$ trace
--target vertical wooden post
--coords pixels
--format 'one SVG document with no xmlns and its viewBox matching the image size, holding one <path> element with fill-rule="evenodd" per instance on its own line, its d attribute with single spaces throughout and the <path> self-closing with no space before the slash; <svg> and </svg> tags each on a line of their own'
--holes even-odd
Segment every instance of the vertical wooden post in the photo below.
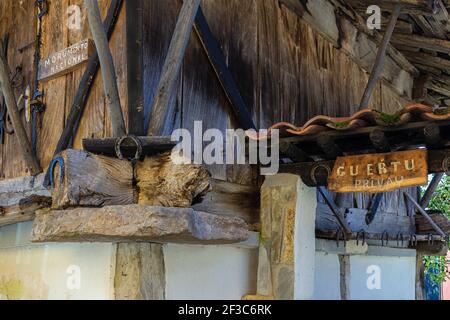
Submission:
<svg viewBox="0 0 450 320">
<path fill-rule="evenodd" d="M 31 175 L 36 175 L 42 171 L 38 161 L 32 150 L 31 145 L 21 119 L 16 100 L 9 76 L 10 72 L 6 59 L 1 53 L 0 55 L 0 88 L 3 93 L 5 100 L 7 109 L 11 119 L 16 137 L 17 137 L 19 147 L 21 151 L 27 167 L 30 171 Z"/>
<path fill-rule="evenodd" d="M 104 28 L 97 0 L 84 0 L 84 3 L 87 9 L 88 17 L 91 30 L 99 57 L 103 79 L 105 93 L 111 119 L 113 134 L 116 137 L 124 136 L 126 132 L 124 120 L 119 97 L 117 81 L 113 59 L 109 46 L 108 38 Z"/>
<path fill-rule="evenodd" d="M 188 45 L 194 21 L 200 5 L 200 0 L 184 0 L 170 45 L 163 69 L 161 78 L 154 99 L 152 107 L 152 113 L 148 130 L 148 135 L 154 136 L 160 134 L 163 130 L 167 117 L 171 113 L 170 106 L 170 99 L 173 94 L 187 46 Z"/>
<path fill-rule="evenodd" d="M 143 89 L 143 0 L 133 0 L 131 1 L 126 1 L 126 27 L 127 33 L 126 37 L 127 47 L 127 76 L 128 98 L 128 122 L 129 134 L 137 136 L 144 136 L 144 112 Z"/>
</svg>

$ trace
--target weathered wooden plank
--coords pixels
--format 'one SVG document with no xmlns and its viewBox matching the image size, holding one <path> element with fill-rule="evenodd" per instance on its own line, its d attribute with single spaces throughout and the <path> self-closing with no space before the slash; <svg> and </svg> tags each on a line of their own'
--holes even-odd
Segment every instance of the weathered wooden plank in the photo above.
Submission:
<svg viewBox="0 0 450 320">
<path fill-rule="evenodd" d="M 129 116 L 128 122 L 129 134 L 141 136 L 145 135 L 144 124 L 143 69 L 143 31 L 143 0 L 135 0 L 133 1 L 126 1 L 126 17 L 127 33 L 126 37 L 127 47 L 127 78 L 128 100 L 128 112 Z"/>
<path fill-rule="evenodd" d="M 52 163 L 50 169 L 50 175 L 52 183 L 52 209 L 64 209 L 78 206 L 97 207 L 107 205 L 125 205 L 135 203 L 133 183 L 133 169 L 130 162 L 101 156 L 92 155 L 84 151 L 69 149 L 57 156 Z"/>
<path fill-rule="evenodd" d="M 71 72 L 75 69 L 80 67 L 84 63 L 88 61 L 94 50 L 94 44 L 90 39 L 86 39 L 59 52 L 52 53 L 51 55 L 40 61 L 39 65 L 38 78 L 41 81 L 58 77 Z"/>
<path fill-rule="evenodd" d="M 0 181 L 0 226 L 3 226 L 20 222 L 32 220 L 34 217 L 34 212 L 39 209 L 50 207 L 51 203 L 51 195 L 49 191 L 42 186 L 44 176 L 42 174 L 35 177 L 26 177 L 9 180 Z"/>
<path fill-rule="evenodd" d="M 85 71 L 81 74 L 77 74 L 72 77 L 73 82 L 70 91 L 74 97 L 69 110 L 67 110 L 68 114 L 65 125 L 54 154 L 55 155 L 71 146 L 76 138 L 81 119 L 87 106 L 89 98 L 95 85 L 94 84 L 100 64 L 97 53 L 94 47 L 94 52 L 89 60 Z M 107 16 L 103 24 L 109 40 L 111 36 L 121 8 L 122 0 L 114 0 L 108 10 Z M 78 32 L 81 33 L 77 36 L 71 35 L 76 39 L 83 35 L 83 33 L 87 33 L 87 30 Z M 84 118 L 95 118 L 93 115 L 88 113 L 88 117 Z M 80 126 L 86 125 L 86 122 Z M 80 83 L 76 83 L 78 79 Z"/>
<path fill-rule="evenodd" d="M 321 161 L 319 162 L 313 162 L 294 164 L 282 164 L 280 167 L 280 173 L 288 173 L 300 175 L 307 186 L 327 186 L 328 182 L 328 177 L 335 163 L 334 161 Z M 450 157 L 450 149 L 445 150 L 430 150 L 428 153 L 428 173 L 435 173 L 448 171 L 448 168 L 444 168 L 443 165 L 446 159 Z M 315 179 L 310 178 L 314 172 Z"/>
<path fill-rule="evenodd" d="M 148 243 L 117 243 L 116 262 L 114 284 L 115 300 L 165 300 L 166 281 L 164 260 L 163 247 L 160 245 Z"/>
<path fill-rule="evenodd" d="M 175 88 L 185 52 L 189 41 L 195 17 L 200 5 L 200 0 L 186 0 L 183 3 L 171 42 L 162 73 L 162 75 L 152 107 L 152 115 L 150 121 L 148 135 L 157 135 L 162 134 L 167 117 L 173 110 L 169 110 L 170 100 Z"/>
<path fill-rule="evenodd" d="M 378 5 L 382 8 L 383 11 L 393 11 L 396 5 L 400 5 L 404 6 L 404 12 L 414 15 L 432 15 L 437 13 L 438 8 L 436 5 L 436 1 L 420 0 L 375 0 L 370 2 L 371 4 Z M 360 9 L 366 11 L 368 6 L 367 2 L 363 0 L 349 0 L 348 2 L 353 5 L 355 9 Z"/>
<path fill-rule="evenodd" d="M 126 132 L 125 124 L 123 116 L 122 109 L 120 102 L 118 84 L 112 55 L 110 49 L 107 34 L 104 28 L 99 7 L 96 0 L 84 0 L 84 3 L 87 10 L 91 32 L 93 36 L 99 57 L 101 68 L 106 99 L 112 126 L 113 136 L 117 137 L 124 136 Z"/>
<path fill-rule="evenodd" d="M 195 20 L 195 30 L 205 50 L 209 60 L 214 69 L 219 81 L 223 88 L 233 110 L 240 127 L 245 130 L 250 129 L 257 129 L 253 121 L 249 108 L 245 103 L 240 93 L 236 83 L 225 61 L 225 58 L 220 48 L 219 44 L 212 33 L 205 17 L 200 7 Z"/>
<path fill-rule="evenodd" d="M 413 53 L 415 52 L 405 52 L 405 54 L 410 61 L 414 63 L 418 63 L 425 66 L 441 69 L 448 70 L 450 70 L 450 60 L 445 59 L 425 53 L 421 52 Z"/>
<path fill-rule="evenodd" d="M 379 154 L 341 157 L 336 160 L 333 170 L 328 180 L 328 187 L 331 191 L 338 192 L 358 192 L 375 193 L 386 192 L 401 188 L 413 186 L 424 185 L 428 183 L 427 150 L 413 150 L 409 151 Z"/>
<path fill-rule="evenodd" d="M 411 47 L 416 47 L 420 48 L 444 53 L 450 53 L 450 41 L 441 39 L 433 38 L 417 35 L 408 35 L 398 34 L 393 36 L 392 43 Z"/>
<path fill-rule="evenodd" d="M 202 212 L 197 212 L 192 209 L 182 208 L 169 208 L 138 205 L 130 205 L 126 206 L 114 206 L 99 208 L 78 208 L 73 210 L 57 211 L 51 211 L 47 213 L 37 214 L 34 222 L 31 241 L 36 242 L 118 242 L 122 243 L 131 242 L 180 243 L 193 244 L 226 244 L 242 242 L 248 239 L 249 235 L 246 223 L 241 218 L 220 216 Z"/>
</svg>

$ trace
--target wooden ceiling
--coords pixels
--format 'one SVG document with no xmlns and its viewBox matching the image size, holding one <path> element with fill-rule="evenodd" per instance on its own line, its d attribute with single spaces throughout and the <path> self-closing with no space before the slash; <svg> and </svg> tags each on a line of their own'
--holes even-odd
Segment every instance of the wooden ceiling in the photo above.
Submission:
<svg viewBox="0 0 450 320">
<path fill-rule="evenodd" d="M 376 4 L 380 6 L 383 12 L 382 27 L 381 34 L 390 20 L 390 12 L 396 4 L 400 3 L 404 4 L 402 14 L 397 24 L 391 43 L 399 51 L 420 71 L 422 75 L 417 83 L 423 89 L 415 93 L 415 99 L 430 105 L 450 105 L 450 16 L 449 12 L 450 0 L 372 0 L 369 4 Z M 367 0 L 344 0 L 357 12 L 363 17 L 369 16 L 366 11 L 369 5 Z"/>
</svg>

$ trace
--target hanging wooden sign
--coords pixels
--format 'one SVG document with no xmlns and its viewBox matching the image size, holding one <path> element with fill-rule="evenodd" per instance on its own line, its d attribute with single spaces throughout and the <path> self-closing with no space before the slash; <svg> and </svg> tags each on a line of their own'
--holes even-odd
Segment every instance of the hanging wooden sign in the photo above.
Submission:
<svg viewBox="0 0 450 320">
<path fill-rule="evenodd" d="M 64 75 L 79 67 L 89 59 L 93 51 L 94 47 L 92 40 L 84 40 L 74 45 L 59 52 L 54 53 L 39 63 L 38 80 L 42 81 L 52 79 L 56 77 Z"/>
<path fill-rule="evenodd" d="M 335 163 L 334 169 L 328 182 L 328 188 L 332 191 L 340 193 L 356 192 L 371 193 L 378 193 L 392 191 L 400 188 L 423 185 L 427 184 L 428 180 L 427 150 L 413 150 L 412 151 L 396 152 L 391 153 L 351 156 L 338 158 Z"/>
</svg>

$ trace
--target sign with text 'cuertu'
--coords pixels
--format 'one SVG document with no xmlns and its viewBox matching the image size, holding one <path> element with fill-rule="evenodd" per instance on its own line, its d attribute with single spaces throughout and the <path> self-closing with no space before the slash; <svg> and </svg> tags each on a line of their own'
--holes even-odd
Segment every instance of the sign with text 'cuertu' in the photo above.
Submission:
<svg viewBox="0 0 450 320">
<path fill-rule="evenodd" d="M 84 40 L 64 50 L 52 54 L 48 57 L 40 61 L 38 75 L 38 80 L 49 80 L 69 73 L 78 67 L 79 67 L 89 59 L 93 51 L 94 45 L 92 40 Z"/>
<path fill-rule="evenodd" d="M 396 152 L 381 154 L 374 154 L 342 157 L 337 159 L 331 176 L 328 182 L 328 188 L 332 191 L 340 193 L 354 192 L 373 193 L 379 193 L 391 191 L 402 188 L 423 185 L 427 185 L 428 179 L 427 150 L 413 150 L 412 151 Z"/>
</svg>

